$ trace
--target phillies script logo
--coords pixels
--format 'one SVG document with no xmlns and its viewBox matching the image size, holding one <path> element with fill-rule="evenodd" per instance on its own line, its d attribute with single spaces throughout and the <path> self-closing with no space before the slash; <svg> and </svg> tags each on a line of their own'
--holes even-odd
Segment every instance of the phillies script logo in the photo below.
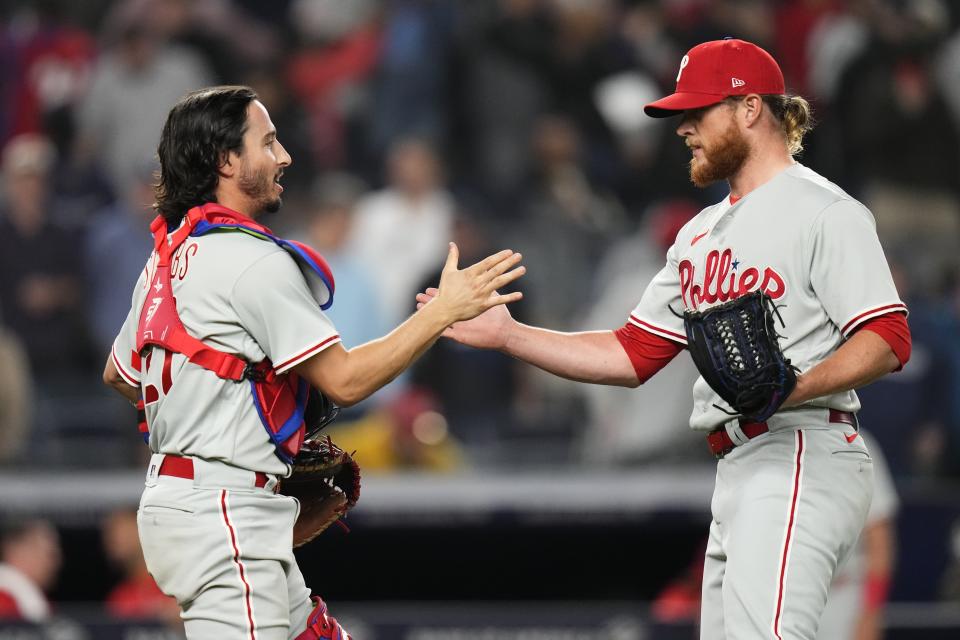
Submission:
<svg viewBox="0 0 960 640">
<path fill-rule="evenodd" d="M 679 267 L 682 301 L 687 308 L 698 309 L 701 303 L 723 302 L 737 298 L 757 289 L 764 291 L 773 299 L 781 298 L 785 292 L 785 284 L 783 279 L 772 267 L 766 267 L 762 274 L 758 268 L 750 267 L 739 270 L 739 261 L 733 261 L 732 251 L 728 248 L 721 251 L 714 249 L 707 254 L 701 283 L 695 283 L 696 271 L 694 264 L 688 259 L 681 260 Z"/>
</svg>

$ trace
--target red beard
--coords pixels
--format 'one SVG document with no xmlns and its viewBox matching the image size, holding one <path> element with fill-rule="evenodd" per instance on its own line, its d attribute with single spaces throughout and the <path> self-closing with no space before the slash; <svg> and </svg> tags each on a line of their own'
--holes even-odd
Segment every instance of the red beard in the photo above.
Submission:
<svg viewBox="0 0 960 640">
<path fill-rule="evenodd" d="M 749 146 L 746 140 L 740 133 L 735 124 L 731 119 L 728 129 L 716 142 L 702 147 L 703 156 L 702 160 L 691 159 L 689 164 L 690 178 L 694 185 L 701 188 L 711 185 L 715 182 L 728 179 L 737 173 L 741 168 L 749 155 Z"/>
</svg>

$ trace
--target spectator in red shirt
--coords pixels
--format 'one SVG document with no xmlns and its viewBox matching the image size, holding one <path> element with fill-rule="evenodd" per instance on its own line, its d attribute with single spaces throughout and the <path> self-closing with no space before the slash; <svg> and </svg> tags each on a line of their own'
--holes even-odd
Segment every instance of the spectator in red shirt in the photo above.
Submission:
<svg viewBox="0 0 960 640">
<path fill-rule="evenodd" d="M 62 555 L 57 531 L 49 522 L 39 519 L 9 522 L 0 534 L 0 620 L 19 620 L 40 622 L 50 618 L 51 608 L 45 594 L 54 584 L 62 563 Z"/>
</svg>

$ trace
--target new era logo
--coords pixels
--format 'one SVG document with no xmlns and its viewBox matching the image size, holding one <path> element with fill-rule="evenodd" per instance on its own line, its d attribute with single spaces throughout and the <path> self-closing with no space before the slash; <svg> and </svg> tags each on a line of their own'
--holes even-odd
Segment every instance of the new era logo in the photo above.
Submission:
<svg viewBox="0 0 960 640">
<path fill-rule="evenodd" d="M 741 87 L 745 85 L 745 81 L 742 80 L 734 77 L 731 78 L 732 87 L 734 88 Z"/>
</svg>

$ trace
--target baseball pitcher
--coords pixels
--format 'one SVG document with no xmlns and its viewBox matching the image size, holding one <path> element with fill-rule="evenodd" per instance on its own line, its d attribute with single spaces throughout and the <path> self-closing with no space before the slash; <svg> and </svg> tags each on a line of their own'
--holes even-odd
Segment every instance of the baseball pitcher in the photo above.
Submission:
<svg viewBox="0 0 960 640">
<path fill-rule="evenodd" d="M 876 233 L 872 213 L 838 187 L 793 159 L 811 122 L 808 103 L 800 97 L 786 95 L 781 69 L 765 50 L 742 40 L 726 39 L 694 46 L 681 60 L 674 93 L 644 107 L 650 117 L 678 117 L 677 132 L 691 152 L 690 178 L 698 187 L 727 180 L 730 196 L 698 213 L 677 235 L 661 271 L 654 277 L 624 326 L 614 331 L 562 333 L 516 323 L 503 306 L 451 327 L 444 335 L 469 345 L 500 350 L 560 376 L 586 382 L 627 386 L 642 384 L 683 350 L 688 350 L 701 375 L 694 386 L 690 427 L 703 433 L 718 462 L 703 586 L 701 639 L 814 640 L 834 573 L 856 541 L 868 513 L 872 490 L 872 461 L 855 421 L 859 402 L 853 390 L 901 367 L 909 358 L 910 342 L 905 306 L 899 298 Z M 417 296 L 420 303 L 432 303 L 440 291 L 431 288 Z"/>
</svg>

